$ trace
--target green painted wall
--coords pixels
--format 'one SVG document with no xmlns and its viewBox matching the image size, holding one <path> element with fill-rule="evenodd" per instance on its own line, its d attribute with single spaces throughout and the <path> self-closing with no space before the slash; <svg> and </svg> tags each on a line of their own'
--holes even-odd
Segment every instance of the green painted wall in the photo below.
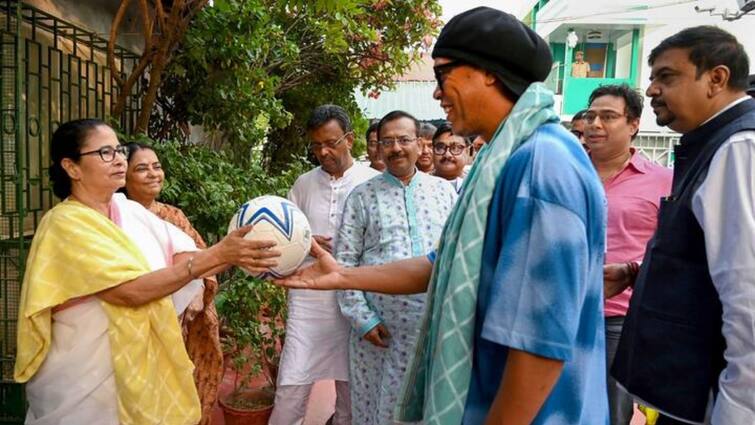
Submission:
<svg viewBox="0 0 755 425">
<path fill-rule="evenodd" d="M 562 114 L 568 115 L 572 115 L 578 111 L 586 108 L 591 93 L 600 86 L 605 85 L 626 83 L 632 85 L 628 79 L 606 78 L 573 78 L 567 76 L 564 80 L 564 92 Z"/>
<path fill-rule="evenodd" d="M 637 80 L 639 72 L 639 68 L 641 61 L 641 46 L 640 29 L 634 29 L 632 33 L 632 58 L 631 63 L 629 80 L 629 84 L 634 87 L 637 85 Z"/>
<path fill-rule="evenodd" d="M 605 76 L 607 78 L 615 78 L 616 58 L 616 51 L 614 42 L 607 45 L 606 69 Z"/>
</svg>

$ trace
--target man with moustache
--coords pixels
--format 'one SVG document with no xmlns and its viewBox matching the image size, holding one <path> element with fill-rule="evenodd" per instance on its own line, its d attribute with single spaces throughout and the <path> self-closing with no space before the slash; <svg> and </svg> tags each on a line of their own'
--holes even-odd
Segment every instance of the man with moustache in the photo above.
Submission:
<svg viewBox="0 0 755 425">
<path fill-rule="evenodd" d="M 380 149 L 387 167 L 384 173 L 357 187 L 347 199 L 335 247 L 335 258 L 344 267 L 382 264 L 427 253 L 439 237 L 446 219 L 456 200 L 456 193 L 447 181 L 418 171 L 415 165 L 419 154 L 418 137 L 419 124 L 415 118 L 403 111 L 395 111 L 386 115 L 378 125 Z M 359 291 L 344 291 L 339 293 L 339 302 L 342 312 L 352 323 L 350 343 L 350 381 L 353 423 L 363 425 L 382 425 L 390 423 L 409 358 L 415 344 L 425 301 L 425 295 L 388 295 Z"/>
<path fill-rule="evenodd" d="M 292 289 L 288 293 L 288 315 L 286 325 L 286 336 L 281 356 L 274 409 L 270 421 L 270 425 L 299 425 L 303 423 L 308 399 L 314 383 L 321 380 L 335 380 L 336 394 L 336 409 L 332 424 L 337 425 L 351 425 L 349 396 L 348 355 L 346 348 L 349 336 L 349 324 L 340 313 L 334 291 L 322 292 Z M 355 162 L 351 155 L 354 137 L 351 122 L 346 111 L 337 105 L 323 105 L 314 109 L 306 125 L 310 149 L 321 165 L 299 177 L 291 189 L 288 196 L 306 215 L 315 239 L 321 246 L 330 251 L 333 237 L 337 231 L 346 198 L 354 187 L 379 174 L 371 168 Z"/>
<path fill-rule="evenodd" d="M 471 142 L 469 138 L 458 136 L 453 134 L 452 128 L 450 122 L 444 122 L 436 131 L 433 137 L 434 171 L 434 175 L 447 180 L 453 185 L 457 193 L 460 193 L 468 161 Z"/>
<path fill-rule="evenodd" d="M 605 242 L 605 198 L 597 175 L 585 152 L 553 112 L 553 94 L 542 83 L 553 65 L 548 43 L 512 15 L 481 6 L 454 17 L 444 26 L 433 49 L 434 67 L 438 84 L 434 94 L 451 120 L 454 133 L 463 136 L 479 134 L 488 142 L 479 152 L 460 197 L 446 223 L 436 252 L 382 265 L 347 268 L 339 266 L 329 254 L 313 244 L 314 265 L 276 283 L 286 286 L 325 289 L 355 289 L 400 294 L 428 291 L 426 312 L 412 363 L 407 373 L 394 418 L 398 421 L 442 425 L 517 424 L 551 425 L 555 424 L 608 425 L 603 324 L 603 270 Z M 503 45 L 489 40 L 507 40 Z"/>
<path fill-rule="evenodd" d="M 670 195 L 673 172 L 669 168 L 653 163 L 631 145 L 638 132 L 644 99 L 633 89 L 626 84 L 601 86 L 592 92 L 589 99 L 589 109 L 582 115 L 586 124 L 584 136 L 591 160 L 596 169 L 605 189 L 608 205 L 606 263 L 605 269 L 609 271 L 625 267 L 627 263 L 637 263 L 641 261 L 648 241 L 655 231 L 661 198 Z M 615 295 L 606 292 L 604 305 L 607 367 L 613 362 L 632 292 L 630 287 Z M 633 414 L 633 400 L 609 375 L 607 382 L 612 425 L 629 425 Z"/>
<path fill-rule="evenodd" d="M 370 163 L 370 167 L 381 172 L 385 170 L 385 164 L 380 156 L 377 134 L 377 128 L 378 122 L 373 122 L 368 128 L 365 134 L 365 138 L 366 142 L 368 159 Z"/>
<path fill-rule="evenodd" d="M 684 134 L 676 148 L 672 194 L 661 203 L 657 231 L 648 246 L 638 275 L 612 372 L 617 381 L 642 404 L 651 406 L 662 412 L 658 424 L 709 423 L 716 425 L 755 424 L 755 251 L 755 169 L 755 100 L 746 94 L 749 61 L 742 45 L 728 32 L 714 26 L 700 26 L 686 29 L 662 41 L 650 54 L 651 82 L 647 90 L 658 124 Z M 619 290 L 635 281 L 633 273 L 626 267 L 605 277 Z"/>
</svg>

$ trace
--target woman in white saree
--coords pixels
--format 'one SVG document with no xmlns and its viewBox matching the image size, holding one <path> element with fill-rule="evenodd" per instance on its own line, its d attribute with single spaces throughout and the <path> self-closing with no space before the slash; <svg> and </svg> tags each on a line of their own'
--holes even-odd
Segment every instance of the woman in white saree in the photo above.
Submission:
<svg viewBox="0 0 755 425">
<path fill-rule="evenodd" d="M 198 250 L 191 238 L 172 225 L 161 220 L 139 204 L 114 192 L 125 184 L 125 150 L 110 127 L 97 120 L 78 120 L 61 125 L 52 137 L 50 174 L 54 192 L 63 201 L 47 213 L 40 223 L 29 253 L 21 298 L 15 378 L 25 383 L 30 408 L 25 423 L 35 425 L 105 425 L 196 424 L 200 418 L 200 406 L 192 376 L 193 367 L 185 350 L 177 317 L 201 288 L 201 278 L 233 265 L 253 271 L 262 271 L 275 264 L 273 242 L 249 241 L 242 238 L 251 228 L 241 228 L 207 250 Z"/>
</svg>

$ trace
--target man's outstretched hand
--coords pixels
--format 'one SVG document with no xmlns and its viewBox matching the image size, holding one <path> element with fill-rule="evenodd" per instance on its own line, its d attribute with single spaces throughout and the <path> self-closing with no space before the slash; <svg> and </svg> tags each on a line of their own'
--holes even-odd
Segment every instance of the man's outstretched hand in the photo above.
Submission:
<svg viewBox="0 0 755 425">
<path fill-rule="evenodd" d="M 295 273 L 284 278 L 274 280 L 273 282 L 277 285 L 290 288 L 327 290 L 332 289 L 343 289 L 343 280 L 342 269 L 337 263 L 333 256 L 325 250 L 313 238 L 310 255 L 315 258 L 315 262 L 310 266 L 300 269 Z"/>
</svg>

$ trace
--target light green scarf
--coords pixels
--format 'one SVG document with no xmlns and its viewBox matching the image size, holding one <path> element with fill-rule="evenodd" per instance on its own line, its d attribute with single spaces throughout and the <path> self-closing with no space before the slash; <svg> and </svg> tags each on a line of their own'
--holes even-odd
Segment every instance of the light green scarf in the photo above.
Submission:
<svg viewBox="0 0 755 425">
<path fill-rule="evenodd" d="M 398 422 L 414 422 L 423 420 L 426 425 L 457 425 L 461 423 L 472 371 L 473 346 L 478 287 L 487 217 L 496 182 L 510 155 L 542 125 L 560 121 L 553 109 L 553 93 L 540 83 L 533 83 L 522 95 L 509 115 L 498 128 L 491 141 L 483 148 L 463 184 L 461 196 L 445 225 L 428 291 L 426 310 L 415 353 L 405 379 L 395 414 Z"/>
</svg>

